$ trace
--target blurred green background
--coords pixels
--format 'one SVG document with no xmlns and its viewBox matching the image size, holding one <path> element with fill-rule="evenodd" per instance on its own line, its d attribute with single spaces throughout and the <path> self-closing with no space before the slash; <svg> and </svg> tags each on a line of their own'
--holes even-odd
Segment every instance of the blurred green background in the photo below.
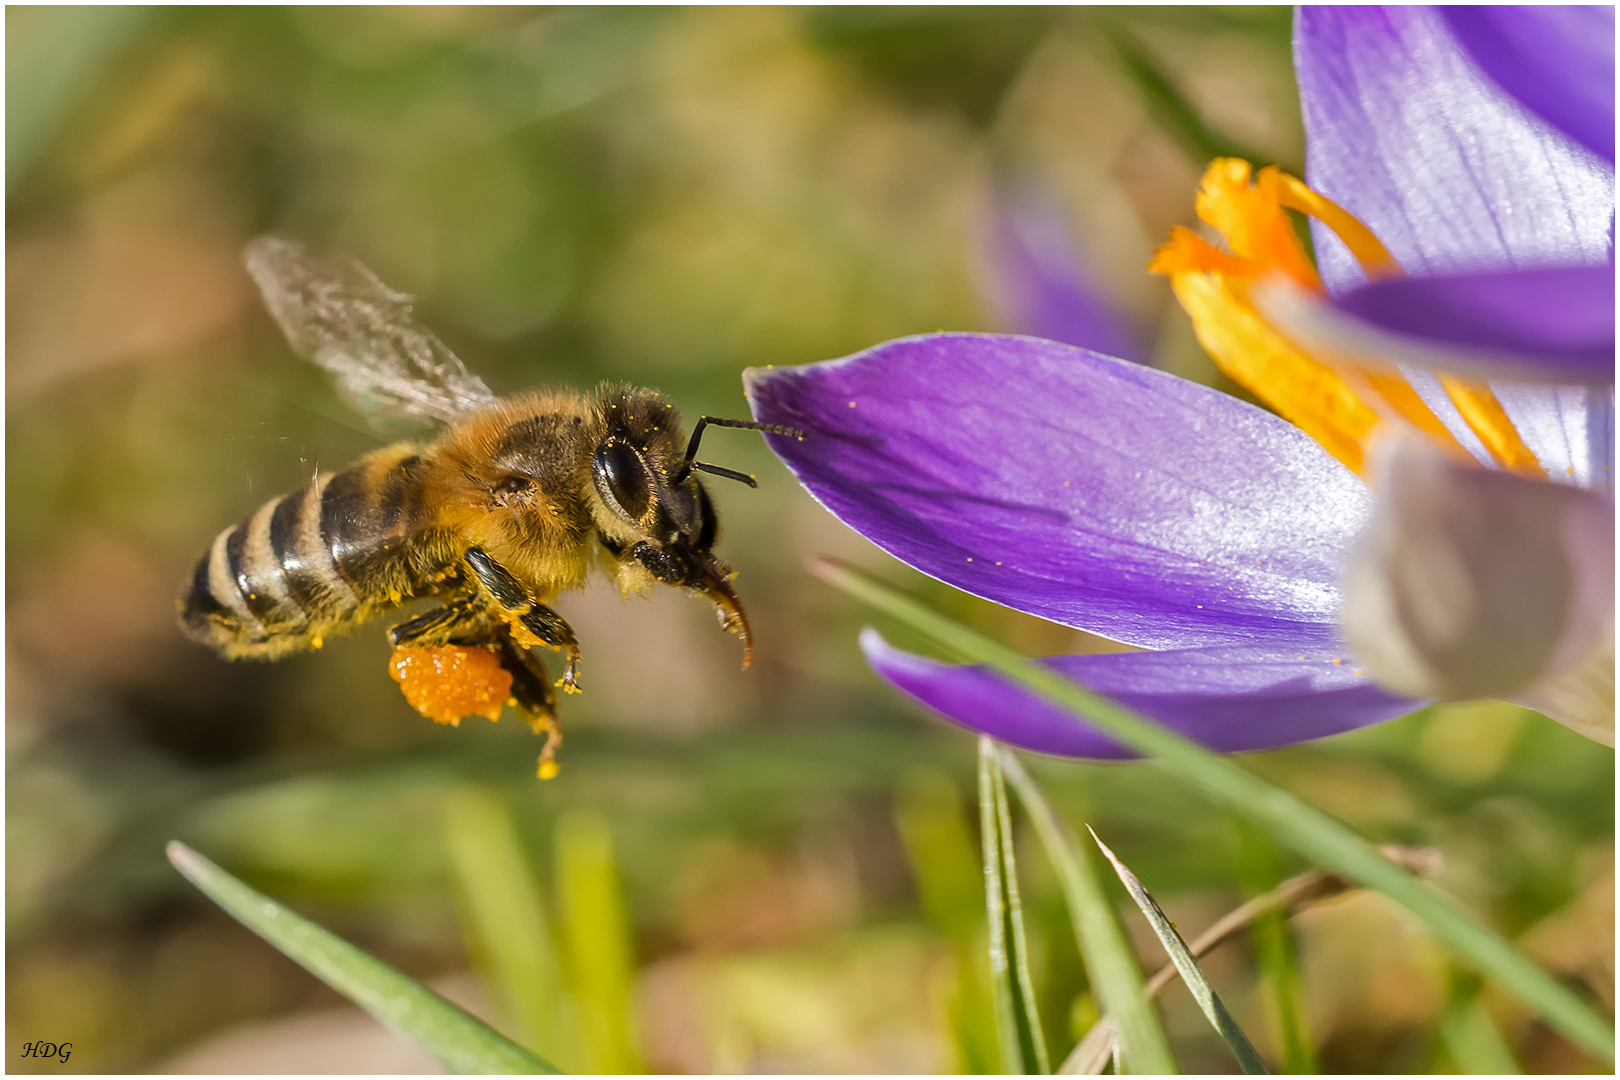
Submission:
<svg viewBox="0 0 1620 1080">
<path fill-rule="evenodd" d="M 320 468 L 338 468 L 380 442 L 283 343 L 239 266 L 244 241 L 271 229 L 351 253 L 421 300 L 419 312 L 497 391 L 619 378 L 662 388 L 687 414 L 746 415 L 741 368 L 824 360 L 915 331 L 1002 328 L 980 293 L 987 212 L 997 180 L 1036 181 L 1058 202 L 1078 263 L 1162 368 L 1217 382 L 1147 256 L 1172 225 L 1191 222 L 1192 193 L 1208 154 L 1231 146 L 1296 169 L 1303 156 L 1284 9 L 7 8 L 7 1051 L 17 1071 L 425 1071 L 425 1060 L 200 899 L 162 859 L 173 836 L 578 1070 L 940 1072 L 991 1067 L 969 736 L 919 714 L 870 676 L 853 641 L 868 616 L 803 573 L 804 558 L 828 552 L 864 565 L 1035 655 L 1107 645 L 959 595 L 899 566 L 821 511 L 751 435 L 713 435 L 709 459 L 759 474 L 760 490 L 712 484 L 759 646 L 750 672 L 705 606 L 673 593 L 627 602 L 597 586 L 558 605 L 582 638 L 587 694 L 566 701 L 562 776 L 535 781 L 536 740 L 513 719 L 442 730 L 411 711 L 385 672 L 381 626 L 276 665 L 228 665 L 181 639 L 172 622 L 177 586 L 218 530 Z M 1376 839 L 1437 847 L 1443 886 L 1609 1011 L 1613 1006 L 1613 755 L 1532 713 L 1484 703 L 1449 707 L 1249 762 Z M 1294 921 L 1306 1031 L 1323 1071 L 1579 1071 L 1597 1064 L 1455 969 L 1398 909 L 1356 893 Z M 1071 822 L 1089 821 L 1193 933 L 1297 865 L 1265 849 L 1149 766 L 1033 763 Z M 1023 860 L 1037 984 L 1055 1061 L 1095 1014 L 1055 882 L 1032 845 Z M 1264 1054 L 1281 1054 L 1248 940 L 1212 956 L 1210 976 Z M 1234 1067 L 1179 986 L 1164 996 L 1170 1033 L 1187 1072 Z M 68 1063 L 15 1058 L 21 1042 L 73 1043 Z M 1163 956 L 1133 915 L 1145 964 Z"/>
</svg>

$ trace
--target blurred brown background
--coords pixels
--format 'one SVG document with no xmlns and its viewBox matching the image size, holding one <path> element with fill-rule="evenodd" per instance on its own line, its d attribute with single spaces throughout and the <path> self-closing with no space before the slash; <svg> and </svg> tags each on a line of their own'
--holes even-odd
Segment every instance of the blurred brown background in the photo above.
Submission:
<svg viewBox="0 0 1620 1080">
<path fill-rule="evenodd" d="M 586 695 L 565 701 L 569 737 L 557 781 L 533 780 L 537 741 L 513 720 L 441 730 L 409 710 L 385 672 L 381 626 L 276 665 L 228 665 L 181 639 L 172 622 L 178 584 L 218 530 L 319 468 L 337 468 L 381 442 L 279 338 L 240 267 L 244 241 L 271 230 L 348 251 L 421 300 L 420 314 L 497 390 L 618 378 L 662 388 L 687 414 L 745 415 L 741 368 L 824 360 L 915 331 L 1002 328 L 978 291 L 987 214 L 997 184 L 1036 185 L 1056 202 L 1063 242 L 1154 363 L 1193 378 L 1216 379 L 1147 257 L 1172 224 L 1186 223 L 1205 158 L 1232 146 L 1297 169 L 1302 153 L 1284 9 L 12 8 L 7 9 L 7 1051 L 17 1071 L 405 1071 L 424 1062 L 201 899 L 162 861 L 162 842 L 176 836 L 347 937 L 509 1026 L 454 892 L 446 848 L 446 798 L 476 789 L 507 809 L 538 879 L 566 916 L 566 836 L 606 836 L 624 900 L 638 1060 L 658 1071 L 947 1071 L 985 1066 L 961 1013 L 984 957 L 957 947 L 975 911 L 971 837 L 972 739 L 909 708 L 868 674 L 853 639 L 869 615 L 806 577 L 803 559 L 824 552 L 858 561 L 1036 655 L 1087 647 L 1082 635 L 962 598 L 898 566 L 819 509 L 751 435 L 715 434 L 710 459 L 760 475 L 760 490 L 714 486 L 759 647 L 750 672 L 704 606 L 672 593 L 629 603 L 598 587 L 560 604 L 584 643 Z M 1445 886 L 1612 1009 L 1612 755 L 1521 709 L 1462 705 L 1251 761 L 1375 838 L 1436 846 L 1446 855 Z M 1504 1048 L 1465 1029 L 1477 989 L 1389 905 L 1361 895 L 1309 913 L 1296 924 L 1309 1026 L 1324 1070 L 1465 1070 Z M 1231 824 L 1148 767 L 1053 763 L 1039 772 L 1066 810 L 1095 824 L 1186 927 L 1201 928 L 1294 864 L 1247 848 Z M 1056 1057 L 1095 1011 L 1051 875 L 1032 846 L 1025 861 L 1039 993 Z M 1594 1064 L 1489 992 L 1482 1000 L 1524 1068 L 1561 1071 Z M 1247 943 L 1213 958 L 1211 975 L 1264 1052 L 1275 1054 Z M 1166 1001 L 1179 1059 L 1188 1072 L 1232 1067 L 1183 991 Z M 20 1043 L 72 1042 L 68 1063 L 16 1058 Z"/>
</svg>

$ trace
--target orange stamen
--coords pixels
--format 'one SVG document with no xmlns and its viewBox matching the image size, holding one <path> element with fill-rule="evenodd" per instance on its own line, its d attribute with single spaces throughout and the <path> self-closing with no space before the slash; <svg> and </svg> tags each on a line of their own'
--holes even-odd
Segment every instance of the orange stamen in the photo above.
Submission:
<svg viewBox="0 0 1620 1080">
<path fill-rule="evenodd" d="M 1260 182 L 1275 192 L 1281 206 L 1323 221 L 1343 242 L 1371 280 L 1404 276 L 1404 270 L 1370 229 L 1353 215 L 1331 200 L 1310 188 L 1297 178 L 1269 166 L 1261 171 Z"/>
<path fill-rule="evenodd" d="M 1459 456 L 1467 455 L 1454 436 L 1421 398 L 1408 380 L 1397 371 L 1382 366 L 1350 365 L 1355 374 L 1382 402 L 1395 415 L 1408 423 L 1435 444 Z"/>
<path fill-rule="evenodd" d="M 1503 469 L 1532 477 L 1545 478 L 1546 473 L 1539 461 L 1524 443 L 1493 391 L 1485 384 L 1442 373 L 1438 380 L 1465 420 L 1495 460 Z"/>
<path fill-rule="evenodd" d="M 1276 174 L 1275 168 L 1262 170 L 1259 184 L 1250 184 L 1250 166 L 1244 160 L 1227 158 L 1214 161 L 1204 176 L 1195 204 L 1198 216 L 1225 236 L 1234 254 L 1255 264 L 1258 270 L 1283 272 L 1300 284 L 1318 290 L 1322 289 L 1320 279 L 1286 215 L 1281 214 L 1272 176 Z"/>
<path fill-rule="evenodd" d="M 1354 215 L 1294 177 L 1268 165 L 1253 178 L 1247 161 L 1217 158 L 1206 171 L 1195 203 L 1198 216 L 1225 236 L 1231 253 L 1220 250 L 1183 227 L 1176 227 L 1150 263 L 1150 270 L 1170 276 L 1176 295 L 1193 320 L 1200 341 L 1223 371 L 1309 435 L 1358 475 L 1365 468 L 1367 448 L 1383 418 L 1402 420 L 1439 446 L 1462 456 L 1462 446 L 1399 372 L 1385 365 L 1347 357 L 1310 355 L 1282 335 L 1253 307 L 1248 285 L 1262 277 L 1280 273 L 1313 292 L 1326 293 L 1284 210 L 1292 210 L 1323 221 L 1345 244 L 1371 281 L 1403 276 L 1404 270 L 1372 231 Z M 1487 385 L 1443 375 L 1439 380 L 1465 420 L 1502 468 L 1540 476 L 1541 468 Z"/>
<path fill-rule="evenodd" d="M 1280 333 L 1248 302 L 1246 285 L 1215 273 L 1175 273 L 1171 283 L 1178 299 L 1191 317 L 1198 339 L 1219 367 L 1238 383 L 1256 394 L 1279 414 L 1317 440 L 1331 454 L 1359 475 L 1364 467 L 1365 447 L 1380 419 L 1333 369 L 1306 354 Z"/>
</svg>

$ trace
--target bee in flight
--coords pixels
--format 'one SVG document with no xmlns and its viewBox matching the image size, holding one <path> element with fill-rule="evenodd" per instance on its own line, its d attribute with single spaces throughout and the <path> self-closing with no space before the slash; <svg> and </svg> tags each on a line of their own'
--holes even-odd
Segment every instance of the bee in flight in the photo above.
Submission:
<svg viewBox="0 0 1620 1080">
<path fill-rule="evenodd" d="M 295 352 L 331 373 L 345 396 L 374 418 L 437 422 L 447 426 L 426 448 L 403 442 L 375 451 L 340 473 L 321 474 L 221 532 L 198 564 L 178 604 L 182 631 L 228 658 L 269 660 L 320 647 L 324 639 L 416 599 L 431 598 L 437 605 L 390 628 L 394 675 L 413 704 L 437 720 L 453 723 L 475 711 L 496 719 L 509 697 L 547 737 L 540 775 L 553 775 L 560 734 L 554 685 L 535 649 L 543 646 L 565 654 L 561 688 L 578 692 L 580 651 L 573 629 L 551 606 L 560 592 L 582 586 L 594 564 L 609 573 L 625 596 L 663 583 L 698 593 L 714 604 L 723 628 L 742 637 L 745 669 L 753 652 L 748 622 L 726 566 L 711 553 L 719 530 L 714 506 L 695 473 L 703 472 L 756 486 L 752 476 L 695 460 L 706 425 L 803 435 L 793 428 L 702 416 L 683 451 L 679 414 L 656 391 L 606 383 L 590 394 L 548 388 L 499 399 L 432 333 L 415 322 L 410 296 L 392 290 L 355 259 L 323 256 L 289 240 L 263 236 L 247 247 L 247 267 Z"/>
</svg>

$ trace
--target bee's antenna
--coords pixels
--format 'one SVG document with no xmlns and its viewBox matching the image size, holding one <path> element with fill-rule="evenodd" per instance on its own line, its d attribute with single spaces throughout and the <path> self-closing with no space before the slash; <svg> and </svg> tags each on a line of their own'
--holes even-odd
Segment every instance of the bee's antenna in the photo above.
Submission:
<svg viewBox="0 0 1620 1080">
<path fill-rule="evenodd" d="M 678 474 L 683 480 L 690 471 L 699 471 L 743 482 L 752 488 L 757 488 L 757 480 L 751 475 L 705 463 L 693 461 L 687 465 L 683 465 Z"/>
<path fill-rule="evenodd" d="M 705 427 L 710 424 L 725 427 L 760 431 L 804 439 L 804 431 L 787 426 L 712 417 L 705 415 L 700 418 L 695 427 L 687 448 L 684 460 L 671 479 L 671 485 L 679 485 L 695 470 L 740 481 L 757 488 L 756 480 L 750 475 L 696 461 L 695 459 Z"/>
</svg>

